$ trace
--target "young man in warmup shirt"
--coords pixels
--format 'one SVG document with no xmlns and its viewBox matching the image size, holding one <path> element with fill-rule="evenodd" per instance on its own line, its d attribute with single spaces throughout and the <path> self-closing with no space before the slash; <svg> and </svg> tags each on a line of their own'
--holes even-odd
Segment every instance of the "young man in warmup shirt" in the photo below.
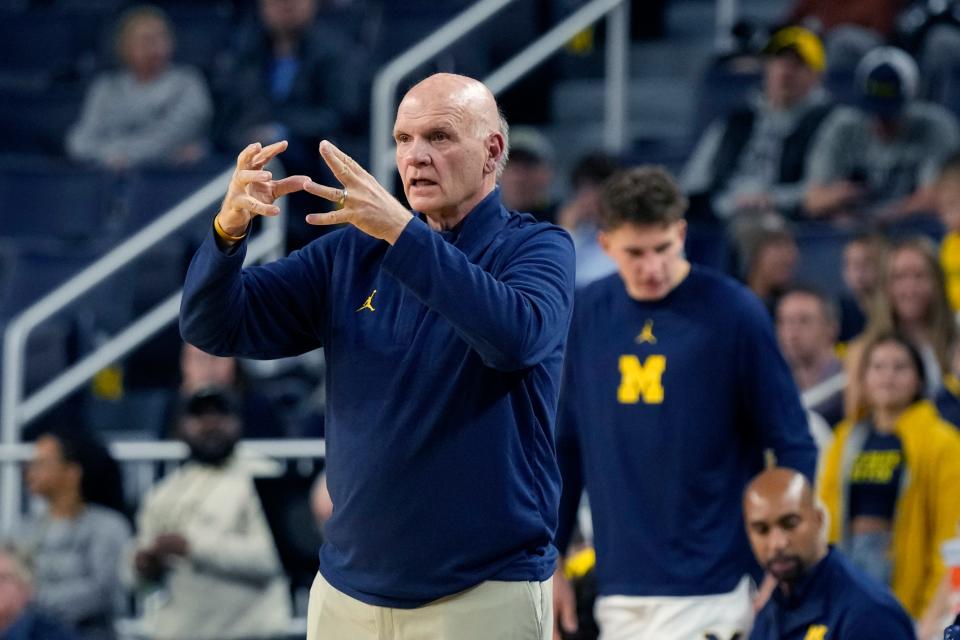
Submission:
<svg viewBox="0 0 960 640">
<path fill-rule="evenodd" d="M 755 567 L 739 517 L 741 496 L 748 480 L 762 469 L 764 450 L 771 448 L 780 464 L 813 476 L 816 452 L 790 371 L 779 352 L 769 317 L 761 302 L 743 286 L 714 271 L 690 264 L 683 254 L 686 201 L 672 177 L 659 167 L 640 167 L 615 174 L 603 188 L 600 243 L 619 271 L 578 291 L 568 343 L 558 422 L 558 450 L 564 486 L 556 546 L 565 553 L 583 487 L 589 494 L 597 559 L 598 602 L 595 611 L 603 640 L 686 640 L 703 637 L 724 640 L 748 633 L 753 617 L 748 572 Z M 554 576 L 556 614 L 561 627 L 574 628 L 570 587 L 559 571 Z"/>
</svg>

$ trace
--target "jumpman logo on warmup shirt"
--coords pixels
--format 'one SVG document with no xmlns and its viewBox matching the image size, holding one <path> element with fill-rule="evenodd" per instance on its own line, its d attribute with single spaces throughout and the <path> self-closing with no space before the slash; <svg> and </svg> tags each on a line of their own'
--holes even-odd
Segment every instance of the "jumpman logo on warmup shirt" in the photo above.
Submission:
<svg viewBox="0 0 960 640">
<path fill-rule="evenodd" d="M 356 311 L 357 312 L 364 310 L 369 310 L 372 312 L 376 311 L 372 304 L 372 301 L 377 292 L 375 288 L 366 300 Z"/>
<path fill-rule="evenodd" d="M 653 333 L 653 319 L 647 319 L 643 328 L 634 341 L 639 344 L 656 344 L 657 340 Z"/>
</svg>

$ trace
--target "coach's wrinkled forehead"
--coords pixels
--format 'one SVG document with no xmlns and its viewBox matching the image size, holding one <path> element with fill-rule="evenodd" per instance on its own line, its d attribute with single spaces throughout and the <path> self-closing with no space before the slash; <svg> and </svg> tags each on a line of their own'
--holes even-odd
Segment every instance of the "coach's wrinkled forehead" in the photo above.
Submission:
<svg viewBox="0 0 960 640">
<path fill-rule="evenodd" d="M 425 79 L 410 89 L 404 97 L 398 109 L 397 119 L 443 116 L 456 118 L 459 122 L 472 128 L 477 136 L 499 129 L 499 114 L 495 98 L 486 86 L 474 79 L 460 75 L 445 73 L 438 73 Z"/>
</svg>

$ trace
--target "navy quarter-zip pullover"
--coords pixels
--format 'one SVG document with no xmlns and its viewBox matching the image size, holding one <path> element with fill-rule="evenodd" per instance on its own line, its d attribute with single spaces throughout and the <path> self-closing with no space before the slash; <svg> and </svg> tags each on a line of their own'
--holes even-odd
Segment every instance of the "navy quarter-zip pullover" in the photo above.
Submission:
<svg viewBox="0 0 960 640">
<path fill-rule="evenodd" d="M 244 247 L 232 253 L 220 251 L 211 233 L 196 254 L 188 272 L 181 310 L 181 331 L 186 340 L 213 354 L 275 359 L 325 347 L 327 405 L 326 428 L 328 485 L 334 509 L 320 554 L 320 573 L 336 589 L 369 604 L 411 608 L 464 590 L 487 580 L 542 581 L 552 576 L 557 552 L 552 545 L 560 488 L 553 433 L 562 361 L 573 296 L 574 256 L 572 241 L 562 229 L 504 209 L 496 189 L 465 218 L 451 242 L 419 218 L 412 219 L 393 246 L 350 227 L 327 234 L 286 258 L 270 264 L 241 270 Z"/>
</svg>

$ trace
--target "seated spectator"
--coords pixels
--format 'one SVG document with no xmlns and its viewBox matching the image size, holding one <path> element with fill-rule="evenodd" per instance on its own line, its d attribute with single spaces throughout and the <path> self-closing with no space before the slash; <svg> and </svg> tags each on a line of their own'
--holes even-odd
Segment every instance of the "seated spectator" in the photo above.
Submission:
<svg viewBox="0 0 960 640">
<path fill-rule="evenodd" d="M 581 287 L 616 271 L 616 265 L 603 250 L 598 241 L 602 183 L 620 168 L 620 163 L 616 158 L 603 152 L 592 152 L 583 156 L 576 164 L 571 172 L 570 183 L 572 192 L 566 203 L 560 208 L 556 222 L 567 229 L 573 239 L 576 253 L 576 286 Z"/>
<path fill-rule="evenodd" d="M 164 437 L 175 436 L 179 423 L 179 411 L 184 401 L 198 391 L 213 386 L 224 388 L 232 392 L 238 398 L 245 439 L 281 438 L 286 435 L 279 413 L 268 398 L 247 383 L 236 359 L 232 357 L 221 357 L 208 354 L 187 343 L 182 344 L 180 358 L 180 371 L 181 381 L 177 393 L 171 396 L 163 423 L 167 429 Z"/>
<path fill-rule="evenodd" d="M 282 160 L 285 173 L 307 175 L 322 183 L 329 183 L 334 179 L 318 155 L 318 144 L 324 138 L 333 140 L 349 151 L 352 137 L 365 133 L 368 126 L 369 82 L 365 48 L 342 37 L 338 24 L 325 25 L 318 17 L 319 0 L 256 0 L 255 20 L 242 27 L 215 75 L 214 90 L 217 109 L 214 125 L 214 138 L 217 146 L 232 157 L 249 143 L 258 141 L 264 145 L 284 139 L 289 143 Z M 286 225 L 286 252 L 299 249 L 327 230 L 308 225 L 304 220 L 305 215 L 317 211 L 316 199 L 307 193 L 289 195 Z"/>
<path fill-rule="evenodd" d="M 954 342 L 950 367 L 944 376 L 942 386 L 937 392 L 934 398 L 938 411 L 944 419 L 960 429 L 960 337 Z"/>
<path fill-rule="evenodd" d="M 815 32 L 823 34 L 830 70 L 853 70 L 862 57 L 870 50 L 883 44 L 894 32 L 898 13 L 910 0 L 847 0 L 840 2 L 829 0 L 795 0 L 784 22 L 792 24 L 802 24 Z"/>
<path fill-rule="evenodd" d="M 890 588 L 913 618 L 919 618 L 927 608 L 944 573 L 940 544 L 953 536 L 960 517 L 960 434 L 940 417 L 932 403 L 923 399 L 924 369 L 918 350 L 905 338 L 892 333 L 879 335 L 866 344 L 861 367 L 856 373 L 865 391 L 859 419 L 841 422 L 823 464 L 819 488 L 830 514 L 830 541 L 839 545 L 853 564 Z"/>
<path fill-rule="evenodd" d="M 17 539 L 33 562 L 35 601 L 38 609 L 55 617 L 70 627 L 84 640 L 103 640 L 115 638 L 113 623 L 123 595 L 119 572 L 124 548 L 130 540 L 130 524 L 120 512 L 123 508 L 119 468 L 104 447 L 91 436 L 76 429 L 42 433 L 36 441 L 35 455 L 27 470 L 26 478 L 30 493 L 42 499 L 46 507 L 45 513 L 27 520 Z"/>
<path fill-rule="evenodd" d="M 777 305 L 775 317 L 778 340 L 782 351 L 800 391 L 806 392 L 842 373 L 843 367 L 834 350 L 838 332 L 837 310 L 835 304 L 823 293 L 815 289 L 803 287 L 792 287 L 782 295 Z M 843 419 L 843 401 L 842 386 L 809 408 L 820 414 L 831 426 Z"/>
<path fill-rule="evenodd" d="M 212 113 L 212 105 L 203 76 L 195 69 L 173 65 L 174 39 L 172 26 L 164 11 L 152 5 L 139 5 L 126 11 L 120 19 L 117 30 L 116 51 L 123 66 L 122 70 L 99 76 L 88 91 L 79 120 L 68 134 L 66 145 L 70 157 L 75 160 L 92 162 L 115 169 L 148 164 L 182 164 L 200 160 L 207 151 L 208 129 Z"/>
<path fill-rule="evenodd" d="M 921 354 L 926 385 L 923 391 L 925 396 L 932 397 L 941 386 L 943 374 L 949 363 L 949 349 L 958 331 L 945 293 L 944 282 L 933 243 L 925 238 L 914 238 L 899 242 L 890 253 L 881 280 L 880 289 L 874 298 L 866 330 L 861 338 L 850 343 L 845 358 L 845 365 L 848 372 L 848 384 L 845 393 L 845 413 L 847 417 L 859 417 L 854 412 L 861 403 L 862 388 L 855 372 L 860 369 L 864 342 L 874 335 L 896 332 L 906 336 Z"/>
<path fill-rule="evenodd" d="M 269 638 L 282 635 L 289 621 L 291 608 L 287 580 L 283 573 L 278 552 L 253 483 L 248 463 L 233 454 L 242 429 L 234 399 L 223 390 L 211 388 L 197 392 L 183 403 L 179 434 L 190 449 L 188 462 L 160 482 L 146 497 L 137 518 L 137 540 L 133 566 L 140 586 L 163 593 L 163 597 L 146 599 L 144 625 L 148 637 L 157 640 L 220 640 Z"/>
<path fill-rule="evenodd" d="M 828 546 L 825 540 L 826 517 L 822 508 L 817 505 L 810 485 L 802 474 L 783 468 L 772 468 L 761 473 L 749 484 L 744 494 L 743 513 L 748 536 L 756 559 L 777 584 L 770 598 L 757 614 L 750 640 L 805 640 L 830 638 L 841 640 L 914 640 L 913 623 L 903 608 L 884 588 L 855 567 L 838 551 Z"/>
<path fill-rule="evenodd" d="M 843 279 L 845 290 L 840 299 L 840 326 L 839 341 L 846 343 L 862 333 L 866 325 L 866 319 L 882 278 L 881 274 L 885 266 L 886 255 L 889 249 L 888 242 L 883 236 L 872 234 L 861 234 L 854 237 L 845 244 L 843 252 Z"/>
<path fill-rule="evenodd" d="M 554 152 L 552 145 L 546 137 L 535 129 L 528 127 L 513 127 L 509 133 L 509 159 L 500 177 L 501 199 L 507 209 L 530 213 L 539 220 L 552 223 L 556 221 L 558 205 L 551 192 L 553 173 Z"/>
<path fill-rule="evenodd" d="M 805 206 L 810 216 L 821 218 L 846 218 L 865 217 L 887 221 L 934 210 L 933 184 L 943 160 L 960 145 L 960 130 L 954 117 L 942 107 L 915 99 L 918 80 L 917 64 L 905 51 L 891 47 L 880 47 L 869 52 L 858 65 L 855 76 L 859 107 L 841 109 L 820 132 L 810 152 L 809 185 L 805 198 Z"/>
<path fill-rule="evenodd" d="M 949 157 L 942 167 L 936 187 L 936 209 L 947 233 L 942 242 L 940 250 L 940 262 L 944 273 L 949 301 L 953 310 L 960 315 L 960 152 Z"/>
<path fill-rule="evenodd" d="M 775 210 L 792 215 L 800 208 L 806 186 L 806 168 L 808 149 L 814 136 L 833 108 L 821 82 L 825 59 L 822 43 L 816 35 L 802 27 L 789 27 L 775 32 L 764 50 L 763 92 L 746 106 L 711 124 L 698 143 L 683 172 L 682 183 L 686 192 L 692 196 L 707 195 L 714 215 L 725 220 L 739 212 Z"/>
<path fill-rule="evenodd" d="M 799 253 L 793 234 L 785 227 L 761 229 L 755 237 L 748 241 L 745 281 L 748 287 L 759 297 L 773 317 L 779 298 L 792 283 Z"/>
<path fill-rule="evenodd" d="M 0 640 L 78 640 L 74 634 L 55 620 L 44 615 L 36 610 L 31 604 L 33 597 L 33 579 L 28 558 L 11 543 L 0 544 Z"/>
<path fill-rule="evenodd" d="M 232 151 L 255 141 L 264 145 L 284 139 L 291 143 L 283 156 L 288 173 L 315 175 L 318 165 L 317 147 L 321 139 L 336 136 L 351 128 L 362 107 L 361 88 L 365 73 L 358 49 L 348 47 L 333 25 L 328 27 L 317 20 L 318 0 L 257 0 L 259 20 L 241 30 L 222 70 L 217 73 L 216 91 L 218 106 L 216 137 L 219 145 Z"/>
</svg>

